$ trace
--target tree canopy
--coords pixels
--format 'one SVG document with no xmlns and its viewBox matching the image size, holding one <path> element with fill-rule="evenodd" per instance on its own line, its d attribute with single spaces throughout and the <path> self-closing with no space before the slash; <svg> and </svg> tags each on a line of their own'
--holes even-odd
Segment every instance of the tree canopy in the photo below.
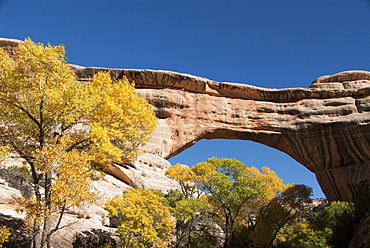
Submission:
<svg viewBox="0 0 370 248">
<path fill-rule="evenodd" d="M 140 153 L 139 147 L 147 142 L 156 125 L 156 118 L 151 107 L 145 99 L 136 95 L 134 85 L 126 79 L 113 81 L 108 72 L 100 72 L 94 76 L 91 82 L 78 82 L 70 67 L 66 62 L 64 46 L 60 45 L 54 46 L 34 43 L 30 38 L 18 45 L 16 52 L 11 56 L 4 50 L 0 48 L 0 134 L 1 156 L 9 152 L 18 154 L 32 174 L 35 198 L 30 200 L 28 211 L 28 220 L 33 224 L 35 247 L 46 246 L 52 233 L 58 230 L 61 218 L 66 208 L 79 205 L 93 200 L 94 193 L 89 189 L 89 180 L 92 172 L 91 161 L 122 160 L 134 160 Z M 52 222 L 57 224 L 52 229 Z"/>
<path fill-rule="evenodd" d="M 106 207 L 110 214 L 110 216 L 118 216 L 118 233 L 119 233 L 124 246 L 128 248 L 141 248 L 152 247 L 163 248 L 168 247 L 171 243 L 171 234 L 174 230 L 175 226 L 174 221 L 171 217 L 170 207 L 164 206 L 163 203 L 164 198 L 159 196 L 149 189 L 128 189 L 123 192 L 122 196 L 117 196 L 107 202 Z"/>
<path fill-rule="evenodd" d="M 191 246 L 197 235 L 191 234 L 199 232 L 200 222 L 204 221 L 208 223 L 207 231 L 201 235 L 209 235 L 211 229 L 215 230 L 215 226 L 210 225 L 208 220 L 212 219 L 217 226 L 221 227 L 224 235 L 223 247 L 268 247 L 275 239 L 278 233 L 288 221 L 296 217 L 296 210 L 309 200 L 312 190 L 304 185 L 285 185 L 275 172 L 264 166 L 261 170 L 254 167 L 250 167 L 236 159 L 219 158 L 213 157 L 197 164 L 191 168 L 178 164 L 168 169 L 166 173 L 169 177 L 178 181 L 183 198 L 179 197 L 173 211 L 177 219 L 176 237 L 183 243 L 187 236 L 186 244 L 190 247 L 199 247 L 204 241 L 197 242 L 195 246 Z"/>
</svg>

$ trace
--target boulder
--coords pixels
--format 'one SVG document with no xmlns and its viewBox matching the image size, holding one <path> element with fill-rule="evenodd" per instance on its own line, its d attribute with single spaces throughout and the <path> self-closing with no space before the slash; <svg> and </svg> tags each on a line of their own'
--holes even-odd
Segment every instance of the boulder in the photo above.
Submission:
<svg viewBox="0 0 370 248">
<path fill-rule="evenodd" d="M 9 241 L 4 243 L 2 247 L 9 248 L 20 248 L 18 247 L 26 248 L 31 247 L 32 234 L 30 230 L 24 228 L 24 221 L 20 218 L 19 218 L 9 215 L 1 214 L 0 212 L 0 227 L 6 226 L 7 230 L 8 229 L 11 234 L 8 239 Z"/>
<path fill-rule="evenodd" d="M 86 230 L 76 235 L 76 237 L 72 244 L 74 248 L 102 248 L 109 247 L 113 248 L 120 247 L 120 241 L 119 237 L 115 233 L 104 230 L 98 229 L 89 229 L 91 230 Z"/>
</svg>

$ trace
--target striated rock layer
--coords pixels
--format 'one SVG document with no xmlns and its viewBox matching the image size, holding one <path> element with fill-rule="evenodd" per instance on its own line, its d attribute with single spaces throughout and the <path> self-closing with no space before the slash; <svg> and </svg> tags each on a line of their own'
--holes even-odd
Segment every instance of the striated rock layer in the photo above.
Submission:
<svg viewBox="0 0 370 248">
<path fill-rule="evenodd" d="M 332 201 L 337 200 L 352 201 L 356 191 L 356 186 L 359 182 L 370 179 L 370 72 L 362 71 L 348 71 L 316 79 L 309 88 L 271 89 L 255 87 L 246 84 L 222 83 L 189 75 L 166 71 L 120 69 L 86 68 L 78 66 L 72 66 L 79 80 L 84 81 L 90 80 L 98 70 L 109 70 L 115 79 L 126 77 L 135 82 L 138 93 L 146 98 L 152 104 L 159 119 L 159 125 L 152 139 L 143 150 L 167 159 L 179 153 L 202 139 L 235 139 L 255 141 L 277 149 L 289 155 L 316 174 L 317 179 L 328 199 Z"/>
<path fill-rule="evenodd" d="M 190 75 L 166 71 L 123 69 L 89 68 L 71 65 L 80 81 L 89 81 L 96 72 L 101 70 L 110 71 L 115 80 L 124 77 L 135 82 L 138 93 L 146 98 L 153 107 L 159 119 L 159 125 L 154 133 L 152 139 L 143 150 L 154 157 L 167 159 L 179 153 L 202 139 L 235 139 L 255 141 L 277 149 L 287 154 L 316 174 L 317 179 L 328 199 L 332 201 L 337 200 L 352 201 L 356 193 L 356 184 L 370 179 L 370 72 L 362 71 L 348 71 L 316 79 L 309 88 L 269 89 L 234 83 L 222 83 Z M 14 53 L 19 40 L 0 39 L 0 46 L 8 49 L 10 53 Z M 134 184 L 139 184 L 129 175 Z"/>
</svg>

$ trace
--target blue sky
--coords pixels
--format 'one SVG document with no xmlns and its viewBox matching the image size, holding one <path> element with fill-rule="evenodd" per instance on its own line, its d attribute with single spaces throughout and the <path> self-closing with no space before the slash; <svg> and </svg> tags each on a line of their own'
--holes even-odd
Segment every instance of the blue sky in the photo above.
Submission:
<svg viewBox="0 0 370 248">
<path fill-rule="evenodd" d="M 205 0 L 108 0 L 104 1 L 68 0 L 59 1 L 41 0 L 26 1 L 18 0 L 0 0 L 0 37 L 22 39 L 30 37 L 37 42 L 65 45 L 70 63 L 86 66 L 96 66 L 118 68 L 162 69 L 187 73 L 219 81 L 236 82 L 271 88 L 308 87 L 313 80 L 320 76 L 353 69 L 370 70 L 370 0 L 237 0 L 233 1 Z M 285 154 L 268 147 L 248 141 L 224 140 L 203 140 L 169 161 L 174 164 L 178 162 L 187 164 L 191 166 L 212 156 L 236 158 L 251 166 L 269 166 L 287 183 L 302 183 L 313 187 L 316 198 L 324 196 L 316 183 L 314 175 Z"/>
</svg>

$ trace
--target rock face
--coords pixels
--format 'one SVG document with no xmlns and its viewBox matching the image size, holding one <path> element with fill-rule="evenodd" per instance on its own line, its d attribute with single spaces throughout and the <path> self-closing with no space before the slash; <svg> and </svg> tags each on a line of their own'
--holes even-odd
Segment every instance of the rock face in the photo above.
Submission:
<svg viewBox="0 0 370 248">
<path fill-rule="evenodd" d="M 76 235 L 76 237 L 73 243 L 73 248 L 88 248 L 109 247 L 113 248 L 120 247 L 119 245 L 120 243 L 118 235 L 114 233 L 99 229 L 92 229 L 90 230 L 86 230 Z"/>
<path fill-rule="evenodd" d="M 111 235 L 115 230 L 109 223 L 108 213 L 105 209 L 105 204 L 108 199 L 122 194 L 122 192 L 131 187 L 118 179 L 122 173 L 130 177 L 130 179 L 136 187 L 157 189 L 165 191 L 177 187 L 176 183 L 165 176 L 165 172 L 170 165 L 168 161 L 158 156 L 150 154 L 143 154 L 139 159 L 132 164 L 133 168 L 126 168 L 116 165 L 116 170 L 120 171 L 116 176 L 106 175 L 93 181 L 92 186 L 98 193 L 98 198 L 93 204 L 84 206 L 78 209 L 73 208 L 66 211 L 61 224 L 64 226 L 74 223 L 71 227 L 62 229 L 53 235 L 52 241 L 52 247 L 63 247 L 67 248 L 78 247 L 105 247 L 104 244 L 110 243 L 112 247 L 119 247 L 119 238 L 115 235 Z M 32 196 L 33 190 L 24 178 L 24 174 L 11 168 L 21 165 L 21 162 L 17 160 L 10 160 L 1 164 L 0 173 L 0 228 L 4 225 L 8 227 L 12 234 L 9 242 L 4 245 L 4 247 L 30 247 L 31 231 L 28 229 L 21 228 L 23 224 L 22 220 L 25 216 L 25 209 L 26 199 Z"/>
<path fill-rule="evenodd" d="M 370 72 L 362 71 L 350 71 L 317 78 L 309 88 L 269 89 L 234 83 L 221 83 L 194 76 L 166 71 L 90 68 L 72 66 L 79 80 L 88 82 L 97 71 L 108 70 L 115 79 L 125 77 L 135 82 L 138 93 L 146 98 L 153 107 L 159 119 L 159 125 L 152 139 L 144 149 L 147 152 L 167 159 L 179 153 L 202 139 L 235 139 L 255 141 L 277 149 L 289 155 L 316 174 L 318 180 L 324 192 L 329 200 L 352 200 L 356 192 L 356 186 L 359 182 L 370 179 Z"/>
<path fill-rule="evenodd" d="M 10 248 L 15 248 L 19 247 L 26 248 L 31 247 L 32 234 L 30 230 L 24 228 L 24 222 L 21 218 L 13 217 L 15 216 L 5 215 L 0 213 L 0 225 L 1 227 L 6 226 L 10 233 L 11 233 L 8 241 L 4 243 L 1 247 Z"/>
<path fill-rule="evenodd" d="M 363 248 L 370 247 L 370 234 L 369 236 L 370 230 L 370 217 L 368 216 L 364 218 L 356 229 L 350 243 L 348 247 L 351 248 Z"/>
</svg>

